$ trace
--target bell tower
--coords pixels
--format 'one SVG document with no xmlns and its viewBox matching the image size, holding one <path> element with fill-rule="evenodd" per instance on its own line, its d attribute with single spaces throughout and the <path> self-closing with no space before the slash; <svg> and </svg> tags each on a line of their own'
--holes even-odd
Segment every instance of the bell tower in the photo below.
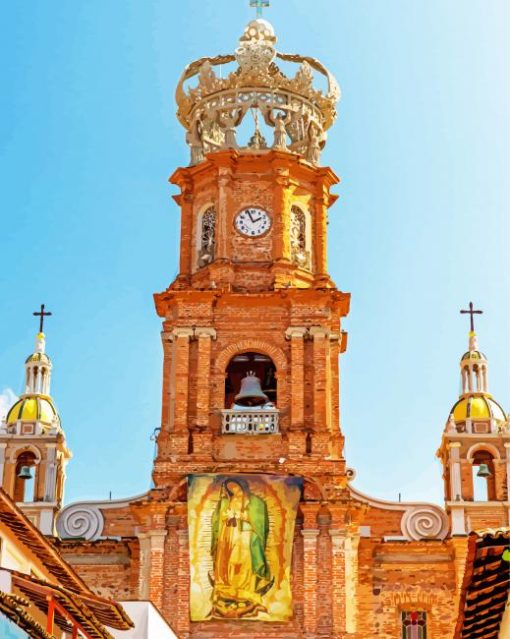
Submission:
<svg viewBox="0 0 510 639">
<path fill-rule="evenodd" d="M 468 349 L 460 359 L 461 391 L 459 399 L 453 406 L 444 430 L 438 456 L 443 463 L 446 508 L 451 520 L 452 535 L 463 535 L 480 528 L 508 526 L 510 522 L 510 513 L 508 491 L 510 483 L 510 422 L 502 407 L 489 392 L 488 381 L 488 361 L 483 352 L 479 350 L 478 341 L 474 328 L 474 315 L 483 312 L 475 310 L 471 302 L 468 310 L 460 312 L 470 314 L 470 328 Z"/>
<path fill-rule="evenodd" d="M 181 250 L 179 275 L 166 291 L 155 296 L 158 314 L 163 318 L 164 376 L 162 425 L 153 477 L 157 486 L 168 482 L 165 459 L 241 462 L 247 458 L 276 462 L 282 459 L 301 464 L 320 459 L 336 460 L 341 466 L 343 442 L 339 427 L 338 356 L 345 350 L 347 335 L 340 330 L 340 318 L 348 313 L 349 295 L 338 291 L 327 272 L 327 213 L 337 198 L 330 190 L 339 180 L 331 170 L 318 165 L 328 126 L 333 123 L 339 90 L 335 80 L 318 61 L 275 52 L 276 37 L 270 23 L 258 18 L 247 25 L 234 55 L 222 56 L 221 63 L 237 61 L 239 69 L 222 80 L 214 71 L 221 59 L 204 58 L 187 68 L 177 87 L 178 117 L 187 130 L 187 140 L 191 149 L 190 166 L 178 169 L 169 180 L 181 189 L 175 200 L 181 208 Z M 244 412 L 232 402 L 244 376 L 253 370 L 272 406 Z M 276 58 L 301 62 L 293 79 L 287 77 L 273 64 Z M 324 76 L 328 87 L 326 95 L 313 87 L 314 72 Z M 253 132 L 242 147 L 240 135 L 251 124 Z M 199 84 L 185 91 L 192 80 Z"/>
<path fill-rule="evenodd" d="M 168 289 L 154 296 L 157 312 L 163 321 L 162 340 L 164 353 L 162 415 L 153 470 L 154 491 L 163 501 L 159 511 L 153 501 L 140 505 L 138 515 L 143 557 L 149 557 L 151 583 L 141 595 L 154 598 L 179 636 L 225 636 L 254 637 L 249 625 L 240 619 L 244 613 L 265 621 L 289 619 L 289 626 L 265 626 L 264 637 L 316 636 L 320 616 L 331 632 L 343 632 L 354 612 L 346 616 L 340 602 L 331 616 L 331 601 L 343 598 L 347 547 L 354 549 L 358 518 L 347 484 L 354 474 L 346 468 L 340 424 L 339 357 L 347 348 L 347 335 L 340 326 L 349 309 L 350 295 L 339 291 L 327 272 L 327 227 L 329 210 L 338 198 L 330 190 L 340 181 L 331 169 L 320 165 L 320 156 L 336 114 L 340 91 L 335 79 L 319 61 L 308 57 L 277 52 L 274 28 L 260 17 L 247 25 L 234 54 L 202 58 L 187 67 L 177 86 L 178 118 L 184 127 L 190 152 L 190 165 L 176 170 L 169 180 L 181 191 L 173 198 L 181 209 L 180 272 Z M 200 576 L 210 558 L 210 542 L 196 540 L 207 526 L 245 527 L 233 514 L 225 524 L 208 514 L 197 529 L 194 514 L 206 501 L 191 506 L 188 499 L 194 486 L 221 486 L 219 504 L 243 499 L 259 510 L 257 539 L 272 544 L 283 532 L 267 534 L 261 503 L 271 477 L 290 493 L 301 485 L 294 537 L 288 541 L 294 567 L 279 565 L 279 578 L 269 564 L 254 577 L 258 585 L 255 595 L 231 595 L 238 576 L 227 586 L 217 566 Z M 181 548 L 184 565 L 191 561 L 190 583 L 179 580 L 176 606 L 168 606 L 152 583 L 158 583 L 162 548 Z M 286 584 L 278 591 L 275 579 L 292 582 L 294 604 L 290 603 Z M 295 66 L 294 74 L 286 75 L 276 63 Z M 317 589 L 318 580 L 330 594 L 321 601 Z M 199 603 L 190 604 L 198 591 L 205 593 Z M 287 592 L 285 603 L 277 603 L 278 592 Z M 192 563 L 196 554 L 204 553 L 202 562 Z M 326 580 L 334 579 L 334 594 Z M 316 87 L 319 77 L 326 90 Z"/>
<path fill-rule="evenodd" d="M 39 331 L 36 337 L 34 352 L 25 360 L 25 373 L 24 392 L 9 410 L 0 427 L 0 475 L 1 487 L 21 508 L 27 516 L 46 535 L 54 535 L 55 518 L 62 506 L 65 477 L 65 468 L 72 454 L 67 447 L 59 416 L 50 392 L 51 386 L 52 363 L 46 352 L 46 339 L 43 330 L 45 317 L 49 315 L 42 304 L 40 311 L 33 314 L 40 317 Z"/>
</svg>

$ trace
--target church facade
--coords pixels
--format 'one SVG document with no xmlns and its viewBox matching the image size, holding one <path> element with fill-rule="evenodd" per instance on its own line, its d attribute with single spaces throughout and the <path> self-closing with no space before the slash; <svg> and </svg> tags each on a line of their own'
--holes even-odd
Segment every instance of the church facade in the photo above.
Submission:
<svg viewBox="0 0 510 639">
<path fill-rule="evenodd" d="M 340 93 L 336 80 L 317 59 L 278 52 L 273 27 L 261 18 L 248 24 L 234 54 L 202 58 L 187 67 L 177 88 L 178 118 L 185 128 L 191 164 L 176 170 L 169 180 L 181 190 L 174 198 L 181 211 L 180 273 L 166 290 L 153 296 L 162 324 L 163 369 L 162 414 L 153 469 L 153 487 L 145 494 L 116 501 L 77 503 L 61 508 L 65 466 L 70 456 L 49 392 L 50 363 L 40 334 L 34 355 L 27 360 L 27 391 L 9 412 L 0 431 L 2 485 L 47 534 L 58 533 L 56 542 L 62 555 L 97 594 L 119 600 L 151 600 L 179 638 L 311 639 L 424 638 L 454 637 L 471 530 L 510 525 L 510 425 L 506 413 L 489 393 L 486 360 L 473 329 L 460 365 L 463 392 L 449 413 L 438 452 L 444 471 L 445 505 L 385 502 L 362 494 L 354 488 L 355 471 L 346 464 L 340 414 L 340 361 L 349 341 L 341 322 L 349 313 L 350 295 L 338 289 L 327 272 L 327 221 L 338 177 L 319 161 L 329 128 L 333 125 Z M 28 466 L 36 469 L 36 491 L 32 499 L 25 499 L 20 471 Z M 297 67 L 289 76 L 279 68 L 280 64 Z M 477 637 L 494 637 L 482 627 Z M 315 87 L 319 75 L 326 89 Z M 219 64 L 230 70 L 219 74 Z"/>
</svg>

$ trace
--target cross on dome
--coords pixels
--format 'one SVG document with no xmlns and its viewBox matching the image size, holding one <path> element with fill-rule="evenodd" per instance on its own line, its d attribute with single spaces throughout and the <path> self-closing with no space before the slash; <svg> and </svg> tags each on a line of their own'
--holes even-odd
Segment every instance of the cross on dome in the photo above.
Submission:
<svg viewBox="0 0 510 639">
<path fill-rule="evenodd" d="M 475 310 L 472 302 L 470 302 L 469 305 L 469 309 L 467 310 L 464 309 L 460 310 L 461 315 L 462 314 L 469 314 L 470 316 L 470 332 L 474 334 L 474 315 L 477 314 L 483 314 L 483 310 Z"/>
<path fill-rule="evenodd" d="M 262 18 L 264 8 L 268 8 L 270 5 L 270 0 L 250 0 L 250 7 L 252 8 L 256 8 L 256 14 L 257 18 Z"/>
<path fill-rule="evenodd" d="M 51 316 L 53 312 L 49 312 L 45 311 L 45 304 L 41 304 L 40 309 L 40 311 L 33 312 L 34 317 L 35 316 L 39 316 L 40 320 L 39 321 L 39 333 L 43 333 L 44 323 L 45 316 L 46 317 Z"/>
</svg>

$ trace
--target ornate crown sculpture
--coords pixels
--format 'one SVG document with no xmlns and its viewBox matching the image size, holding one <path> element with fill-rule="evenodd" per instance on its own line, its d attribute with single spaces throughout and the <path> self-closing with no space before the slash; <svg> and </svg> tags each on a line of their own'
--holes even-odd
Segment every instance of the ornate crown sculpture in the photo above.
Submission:
<svg viewBox="0 0 510 639">
<path fill-rule="evenodd" d="M 336 119 L 336 104 L 340 97 L 340 89 L 335 79 L 321 63 L 313 58 L 277 52 L 275 48 L 277 40 L 272 25 L 264 19 L 255 19 L 248 24 L 239 42 L 239 46 L 234 54 L 202 58 L 188 65 L 180 79 L 176 92 L 179 120 L 187 131 L 186 140 L 191 150 L 191 166 L 200 163 L 205 154 L 219 150 L 240 148 L 237 139 L 238 129 L 249 110 L 253 115 L 255 131 L 244 149 L 258 151 L 269 147 L 259 127 L 259 116 L 274 130 L 272 148 L 301 154 L 312 164 L 317 165 L 327 137 L 326 132 Z M 274 62 L 275 58 L 299 65 L 294 77 L 287 77 Z M 217 76 L 214 68 L 236 61 L 239 67 L 224 78 Z M 314 70 L 326 78 L 327 92 L 314 87 Z M 196 76 L 199 82 L 195 87 L 188 87 L 189 80 Z"/>
</svg>

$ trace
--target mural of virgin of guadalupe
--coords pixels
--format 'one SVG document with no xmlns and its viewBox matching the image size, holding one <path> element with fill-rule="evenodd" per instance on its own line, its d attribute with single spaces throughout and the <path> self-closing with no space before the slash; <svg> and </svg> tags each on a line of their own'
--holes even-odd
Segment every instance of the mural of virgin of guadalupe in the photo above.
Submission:
<svg viewBox="0 0 510 639">
<path fill-rule="evenodd" d="M 267 505 L 264 499 L 252 493 L 247 482 L 239 478 L 227 478 L 222 483 L 219 501 L 212 516 L 212 528 L 211 551 L 213 562 L 213 570 L 209 577 L 213 587 L 211 616 L 226 618 L 254 617 L 261 611 L 267 612 L 261 598 L 273 587 L 274 580 L 271 575 L 265 552 L 269 530 L 269 521 Z"/>
</svg>

